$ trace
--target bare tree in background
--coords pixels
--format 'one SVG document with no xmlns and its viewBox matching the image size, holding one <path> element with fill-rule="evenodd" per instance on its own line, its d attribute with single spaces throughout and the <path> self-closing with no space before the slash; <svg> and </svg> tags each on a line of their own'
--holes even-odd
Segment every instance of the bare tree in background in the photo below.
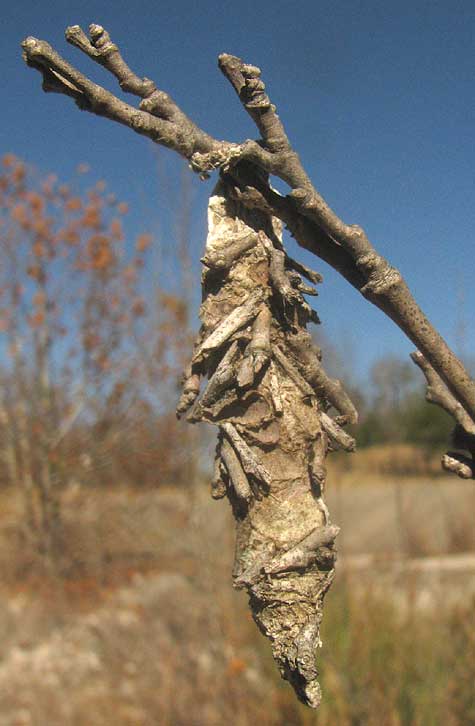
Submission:
<svg viewBox="0 0 475 726">
<path fill-rule="evenodd" d="M 128 206 L 109 192 L 103 179 L 86 191 L 59 182 L 54 175 L 40 176 L 21 160 L 8 153 L 0 162 L 0 339 L 0 483 L 17 488 L 25 507 L 21 546 L 28 542 L 54 572 L 63 571 L 64 534 L 60 503 L 68 485 L 85 481 L 98 484 L 104 471 L 110 479 L 126 479 L 135 466 L 141 472 L 134 478 L 144 484 L 177 474 L 180 447 L 171 445 L 178 423 L 164 412 L 169 408 L 167 397 L 190 345 L 186 301 L 158 284 L 161 278 L 154 270 L 155 300 L 149 300 L 153 267 L 152 235 L 142 232 L 127 249 L 122 221 Z"/>
<path fill-rule="evenodd" d="M 442 466 L 464 478 L 473 478 L 475 470 L 471 455 L 475 424 L 475 383 L 419 308 L 399 272 L 377 253 L 359 226 L 345 224 L 329 207 L 310 181 L 265 90 L 260 69 L 228 54 L 219 56 L 219 66 L 259 130 L 259 140 L 240 143 L 216 140 L 195 125 L 163 90 L 148 78 L 139 78 L 127 65 L 103 27 L 92 24 L 88 37 L 77 25 L 66 29 L 67 40 L 116 76 L 122 90 L 142 98 L 137 109 L 96 84 L 60 57 L 48 43 L 29 37 L 22 43 L 26 62 L 43 73 L 43 90 L 69 95 L 80 108 L 121 123 L 182 155 L 203 179 L 216 169 L 220 177 L 209 202 L 209 229 L 203 261 L 201 327 L 186 374 L 177 412 L 193 421 L 209 421 L 219 428 L 212 496 L 228 496 L 236 519 L 237 539 L 234 586 L 248 589 L 254 619 L 270 640 L 282 676 L 290 681 L 301 700 L 314 708 L 321 701 L 315 659 L 324 596 L 333 580 L 337 527 L 332 524 L 324 499 L 326 453 L 339 448 L 353 450 L 354 442 L 343 427 L 357 420 L 356 410 L 340 384 L 325 373 L 319 351 L 314 348 L 306 325 L 319 320 L 304 296 L 315 294 L 320 275 L 291 258 L 283 247 L 281 225 L 285 225 L 297 242 L 340 272 L 363 296 L 389 316 L 419 348 L 412 358 L 422 368 L 428 383 L 428 399 L 447 410 L 457 422 L 457 443 L 469 454 L 446 454 Z M 272 189 L 269 175 L 280 177 L 291 189 L 285 197 Z"/>
</svg>

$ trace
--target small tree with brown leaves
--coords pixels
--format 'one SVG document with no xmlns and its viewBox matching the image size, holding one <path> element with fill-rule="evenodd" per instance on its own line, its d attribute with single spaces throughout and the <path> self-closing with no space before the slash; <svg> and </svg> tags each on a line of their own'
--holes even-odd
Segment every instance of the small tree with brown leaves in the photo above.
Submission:
<svg viewBox="0 0 475 726">
<path fill-rule="evenodd" d="M 170 438 L 174 429 L 169 416 L 163 417 L 168 388 L 172 387 L 188 341 L 185 304 L 173 292 L 152 288 L 145 272 L 152 269 L 150 234 L 139 234 L 132 245 L 126 245 L 122 221 L 128 206 L 107 191 L 103 180 L 82 193 L 50 176 L 42 177 L 15 156 L 6 155 L 0 177 L 0 346 L 6 362 L 0 370 L 0 471 L 4 484 L 21 487 L 25 508 L 25 533 L 50 564 L 56 566 L 63 549 L 60 507 L 64 487 L 73 482 L 126 481 L 131 478 L 146 480 L 154 469 L 154 482 L 165 476 L 176 477 L 174 457 L 177 453 Z M 157 300 L 147 304 L 144 297 L 153 289 Z"/>
</svg>

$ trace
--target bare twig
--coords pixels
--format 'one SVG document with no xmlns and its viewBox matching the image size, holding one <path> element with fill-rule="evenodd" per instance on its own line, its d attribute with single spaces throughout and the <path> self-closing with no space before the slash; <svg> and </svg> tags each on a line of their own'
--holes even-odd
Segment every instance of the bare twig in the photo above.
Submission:
<svg viewBox="0 0 475 726">
<path fill-rule="evenodd" d="M 227 490 L 226 482 L 228 478 L 227 474 L 220 456 L 220 447 L 221 443 L 219 442 L 214 465 L 214 473 L 211 482 L 211 495 L 213 499 L 220 499 L 226 496 Z"/>
<path fill-rule="evenodd" d="M 220 269 L 224 270 L 230 268 L 235 260 L 239 258 L 244 253 L 251 249 L 257 242 L 257 235 L 253 234 L 248 234 L 241 238 L 236 240 L 226 247 L 226 249 L 209 251 L 200 261 L 206 266 L 215 269 Z"/>
<path fill-rule="evenodd" d="M 66 34 L 68 40 L 114 73 L 124 89 L 143 98 L 139 109 L 124 102 L 102 87 L 94 83 L 67 62 L 46 42 L 30 36 L 22 42 L 25 61 L 44 75 L 44 91 L 53 91 L 73 97 L 80 108 L 123 124 L 190 159 L 194 153 L 215 154 L 220 159 L 230 154 L 232 145 L 225 142 L 217 142 L 191 122 L 166 94 L 157 90 L 153 82 L 146 79 L 140 81 L 124 63 L 116 46 L 112 45 L 108 37 L 104 48 L 100 47 L 106 31 L 98 32 L 99 26 L 91 25 L 91 42 L 77 25 L 67 29 Z"/>
<path fill-rule="evenodd" d="M 221 426 L 222 431 L 225 433 L 239 457 L 242 466 L 246 474 L 254 476 L 258 481 L 268 487 L 271 485 L 271 477 L 265 466 L 258 461 L 250 448 L 239 434 L 233 424 L 224 422 Z"/>
<path fill-rule="evenodd" d="M 441 462 L 444 469 L 450 473 L 454 473 L 462 479 L 475 479 L 475 462 L 468 457 L 456 452 L 449 452 L 443 456 Z"/>
<path fill-rule="evenodd" d="M 234 333 L 255 317 L 259 311 L 259 304 L 263 297 L 261 289 L 258 289 L 250 294 L 247 300 L 240 306 L 232 311 L 220 324 L 202 343 L 195 352 L 193 358 L 193 363 L 197 363 L 212 352 L 217 349 Z"/>
<path fill-rule="evenodd" d="M 190 373 L 185 379 L 182 389 L 182 393 L 176 409 L 177 419 L 192 406 L 199 394 L 200 390 L 200 378 L 199 374 L 190 372 Z"/>
<path fill-rule="evenodd" d="M 235 379 L 235 371 L 233 365 L 238 346 L 235 340 L 226 352 L 209 380 L 207 385 L 200 399 L 196 404 L 191 416 L 191 420 L 198 420 L 203 410 L 215 403 L 219 396 Z"/>
<path fill-rule="evenodd" d="M 462 406 L 448 389 L 444 382 L 424 356 L 418 351 L 411 353 L 411 359 L 423 372 L 427 382 L 426 397 L 427 401 L 442 408 L 453 417 L 456 422 L 460 424 L 465 431 L 475 435 L 475 424 L 472 419 L 466 412 Z"/>
<path fill-rule="evenodd" d="M 226 439 L 222 439 L 221 448 L 220 453 L 237 497 L 242 501 L 249 502 L 252 497 L 252 493 L 250 485 L 242 464 L 239 459 L 230 443 Z"/>
<path fill-rule="evenodd" d="M 299 364 L 303 376 L 311 385 L 315 391 L 326 398 L 329 403 L 341 414 L 338 424 L 357 423 L 358 415 L 354 405 L 338 380 L 330 378 L 321 365 L 318 354 L 309 335 L 302 330 L 288 337 L 288 342 Z"/>
<path fill-rule="evenodd" d="M 312 399 L 315 395 L 315 391 L 300 374 L 296 368 L 288 358 L 278 346 L 273 346 L 273 355 L 281 367 L 301 392 L 305 398 Z"/>
<path fill-rule="evenodd" d="M 376 252 L 360 227 L 345 224 L 327 204 L 313 186 L 297 155 L 292 149 L 282 124 L 265 92 L 259 69 L 227 54 L 220 56 L 220 66 L 258 127 L 262 137 L 261 144 L 251 141 L 240 145 L 214 139 L 191 122 L 168 96 L 147 79 L 140 79 L 128 68 L 104 29 L 93 24 L 89 38 L 76 26 L 68 30 L 68 40 L 79 47 L 94 60 L 107 68 L 117 77 L 123 88 L 142 97 L 141 108 L 137 109 L 123 102 L 101 87 L 93 83 L 62 59 L 46 42 L 29 37 L 22 44 L 27 63 L 43 73 L 45 90 L 59 92 L 74 98 L 80 107 L 128 126 L 137 132 L 173 149 L 189 160 L 194 169 L 204 175 L 214 168 L 226 169 L 240 186 L 243 179 L 243 159 L 252 164 L 244 174 L 248 181 L 240 188 L 241 200 L 252 205 L 263 204 L 286 223 L 298 242 L 334 267 L 371 302 L 377 306 L 401 328 L 429 362 L 471 418 L 475 421 L 475 385 L 464 367 L 430 323 L 415 301 L 399 272 Z M 290 185 L 292 192 L 284 197 L 273 191 L 256 168 L 276 174 Z"/>
<path fill-rule="evenodd" d="M 283 553 L 281 553 L 263 567 L 265 574 L 275 574 L 296 569 L 307 567 L 317 560 L 319 555 L 319 550 L 333 544 L 340 530 L 339 526 L 331 525 L 322 526 L 317 528 L 295 545 Z"/>
<path fill-rule="evenodd" d="M 475 422 L 475 384 L 463 366 L 425 316 L 413 298 L 400 273 L 375 251 L 361 227 L 344 223 L 329 206 L 316 190 L 305 171 L 298 156 L 291 147 L 281 122 L 265 92 L 265 87 L 260 78 L 260 69 L 249 66 L 236 57 L 224 54 L 219 59 L 221 69 L 233 86 L 244 106 L 256 123 L 262 135 L 263 145 L 248 141 L 243 147 L 242 156 L 267 171 L 278 176 L 289 184 L 292 190 L 289 196 L 301 216 L 311 220 L 332 240 L 346 251 L 351 259 L 350 270 L 360 272 L 362 276 L 361 284 L 356 285 L 362 294 L 386 313 L 408 336 L 420 349 L 470 416 Z M 301 242 L 297 229 L 296 240 Z M 318 254 L 314 246 L 313 251 Z"/>
<path fill-rule="evenodd" d="M 321 412 L 321 419 L 322 427 L 329 437 L 333 441 L 346 451 L 350 452 L 354 451 L 356 447 L 356 440 L 348 434 L 339 426 L 337 422 L 325 413 Z"/>
</svg>

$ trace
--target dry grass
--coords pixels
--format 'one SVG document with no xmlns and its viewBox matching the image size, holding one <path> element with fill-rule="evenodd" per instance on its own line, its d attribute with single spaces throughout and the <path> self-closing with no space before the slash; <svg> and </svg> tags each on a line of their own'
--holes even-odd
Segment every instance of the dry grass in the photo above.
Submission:
<svg viewBox="0 0 475 726">
<path fill-rule="evenodd" d="M 358 449 L 354 454 L 340 453 L 332 454 L 328 459 L 328 469 L 329 475 L 332 479 L 339 478 L 346 483 L 357 484 L 361 482 L 382 483 L 386 477 L 411 478 L 419 477 L 423 478 L 445 476 L 440 464 L 441 453 L 410 444 L 399 443 L 397 444 L 384 444 Z"/>
<path fill-rule="evenodd" d="M 0 726 L 208 726 L 261 724 L 275 726 L 474 726 L 475 651 L 473 609 L 468 603 L 457 612 L 399 610 L 389 591 L 384 599 L 369 586 L 359 595 L 342 578 L 329 595 L 323 633 L 324 647 L 320 654 L 324 703 L 317 714 L 298 704 L 290 688 L 276 674 L 267 646 L 250 619 L 243 594 L 232 591 L 230 580 L 233 541 L 231 521 L 226 504 L 211 502 L 205 489 L 138 491 L 130 489 L 69 491 L 65 503 L 64 546 L 58 576 L 43 564 L 26 540 L 19 549 L 14 536 L 20 511 L 14 494 L 8 493 L 9 510 L 1 522 L 0 555 L 5 606 L 0 617 L 0 635 L 3 644 L 0 666 Z"/>
</svg>

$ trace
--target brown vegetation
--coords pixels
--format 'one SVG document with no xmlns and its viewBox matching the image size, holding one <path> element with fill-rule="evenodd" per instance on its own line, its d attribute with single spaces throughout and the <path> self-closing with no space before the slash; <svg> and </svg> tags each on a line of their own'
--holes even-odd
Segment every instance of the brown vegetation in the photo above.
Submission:
<svg viewBox="0 0 475 726">
<path fill-rule="evenodd" d="M 473 686 L 475 654 L 473 607 L 468 603 L 452 611 L 439 605 L 421 611 L 412 607 L 414 582 L 399 583 L 397 592 L 381 594 L 370 579 L 364 592 L 351 590 L 351 579 L 340 578 L 335 586 L 323 626 L 324 643 L 321 681 L 325 696 L 318 715 L 300 706 L 272 668 L 267 646 L 246 615 L 245 599 L 229 587 L 228 569 L 232 556 L 231 516 L 226 505 L 210 501 L 205 483 L 197 485 L 192 494 L 163 486 L 159 491 L 115 487 L 111 489 L 74 489 L 64 493 L 66 575 L 59 578 L 44 570 L 33 549 L 16 547 L 14 533 L 21 524 L 21 502 L 14 490 L 4 491 L 1 497 L 0 541 L 3 609 L 0 621 L 3 654 L 0 663 L 0 725 L 63 726 L 76 725 L 100 726 L 217 726 L 226 722 L 243 726 L 259 722 L 267 726 L 364 726 L 470 726 L 475 723 Z"/>
<path fill-rule="evenodd" d="M 186 303 L 169 289 L 157 288 L 157 274 L 152 277 L 151 236 L 142 232 L 133 240 L 125 240 L 122 221 L 128 206 L 107 192 L 104 181 L 85 191 L 59 182 L 54 176 L 42 177 L 10 153 L 3 158 L 0 179 L 0 349 L 4 362 L 0 370 L 0 485 L 18 487 L 24 503 L 24 538 L 34 540 L 37 548 L 50 563 L 64 550 L 60 506 L 61 494 L 70 484 L 97 484 L 114 481 L 151 484 L 166 476 L 178 482 L 185 469 L 186 446 L 181 454 L 176 444 L 177 421 L 168 411 L 189 338 Z"/>
<path fill-rule="evenodd" d="M 411 608 L 418 579 L 391 581 L 391 597 L 382 596 L 369 577 L 367 593 L 353 587 L 350 577 L 340 580 L 322 631 L 326 643 L 321 678 L 326 698 L 318 716 L 304 712 L 271 668 L 268 650 L 246 613 L 243 597 L 231 590 L 227 573 L 233 551 L 230 512 L 209 501 L 184 434 L 171 411 L 176 375 L 188 343 L 187 308 L 170 290 L 156 290 L 157 305 L 144 304 L 150 288 L 145 276 L 151 237 L 142 233 L 130 245 L 119 226 L 127 205 L 107 196 L 103 182 L 88 192 L 73 191 L 51 178 L 38 178 L 21 160 L 6 156 L 0 181 L 3 207 L 1 305 L 0 343 L 5 354 L 0 411 L 0 580 L 5 607 L 0 620 L 3 654 L 0 664 L 0 725 L 113 725 L 216 726 L 227 721 L 245 726 L 256 721 L 272 726 L 320 724 L 351 725 L 473 724 L 471 610 L 419 612 Z M 394 441 L 330 462 L 332 482 L 383 486 L 381 476 L 428 476 L 439 471 L 433 453 Z M 384 497 L 401 496 L 400 527 L 406 556 L 419 557 L 440 552 L 420 528 L 402 478 Z M 445 506 L 445 546 L 450 553 L 474 550 L 471 518 Z"/>
<path fill-rule="evenodd" d="M 342 481 L 346 483 L 384 483 L 385 478 L 443 477 L 444 473 L 440 466 L 441 451 L 425 448 L 414 444 L 395 442 L 391 442 L 359 449 L 356 455 L 344 456 L 338 453 L 329 459 L 328 470 L 331 481 Z"/>
</svg>

